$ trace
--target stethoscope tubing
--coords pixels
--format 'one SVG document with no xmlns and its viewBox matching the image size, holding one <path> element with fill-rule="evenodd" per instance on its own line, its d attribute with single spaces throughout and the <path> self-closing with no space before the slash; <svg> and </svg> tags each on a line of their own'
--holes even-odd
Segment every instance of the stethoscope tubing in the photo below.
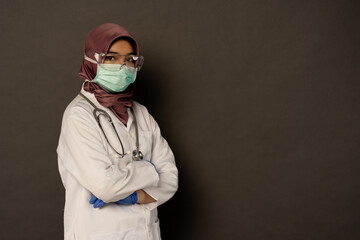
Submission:
<svg viewBox="0 0 360 240">
<path fill-rule="evenodd" d="M 99 108 L 89 99 L 83 94 L 80 91 L 79 95 L 80 95 L 91 104 L 94 109 L 93 111 L 93 115 L 97 122 L 99 127 L 104 135 L 106 140 L 113 151 L 117 153 L 120 158 L 122 158 L 128 154 L 126 153 L 125 153 L 123 144 L 118 133 L 110 116 L 107 112 Z M 104 116 L 111 124 L 113 129 L 114 130 L 119 141 L 121 146 L 121 149 L 122 153 L 119 152 L 113 147 L 105 133 L 105 132 L 100 122 L 100 116 Z M 132 152 L 132 156 L 133 160 L 138 161 L 143 159 L 143 155 L 141 151 L 139 149 L 139 135 L 136 116 L 132 108 L 130 108 L 131 111 L 134 118 L 135 129 L 136 135 L 136 149 Z M 98 114 L 96 113 L 101 112 Z"/>
</svg>

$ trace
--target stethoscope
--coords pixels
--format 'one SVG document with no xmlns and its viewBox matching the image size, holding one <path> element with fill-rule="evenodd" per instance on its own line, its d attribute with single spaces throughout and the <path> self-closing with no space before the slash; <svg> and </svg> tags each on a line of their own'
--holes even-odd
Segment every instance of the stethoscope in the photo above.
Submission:
<svg viewBox="0 0 360 240">
<path fill-rule="evenodd" d="M 95 120 L 96 118 L 97 123 L 110 147 L 117 153 L 120 158 L 123 158 L 124 156 L 128 154 L 129 153 L 125 153 L 124 149 L 123 144 L 116 129 L 110 116 L 107 112 L 95 106 L 95 104 L 88 99 L 85 95 L 80 92 L 79 94 L 86 100 L 94 107 L 93 113 Z M 122 153 L 120 153 L 113 147 L 105 133 L 102 126 L 100 122 L 100 116 L 104 116 L 111 124 L 113 129 L 114 130 L 119 141 L 121 146 Z M 138 128 L 137 124 L 136 117 L 132 108 L 130 108 L 133 116 L 134 117 L 134 121 L 136 134 L 136 148 L 132 153 L 132 159 L 135 161 L 139 161 L 143 159 L 143 155 L 142 153 L 139 149 L 139 139 Z"/>
</svg>

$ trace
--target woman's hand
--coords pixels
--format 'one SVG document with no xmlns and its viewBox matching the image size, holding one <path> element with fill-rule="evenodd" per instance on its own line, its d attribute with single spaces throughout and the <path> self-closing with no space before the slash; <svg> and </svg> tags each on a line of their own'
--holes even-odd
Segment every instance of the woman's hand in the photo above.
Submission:
<svg viewBox="0 0 360 240">
<path fill-rule="evenodd" d="M 99 199 L 94 195 L 93 195 L 89 202 L 89 203 L 94 205 L 92 206 L 95 208 L 103 207 L 102 206 L 106 204 L 105 202 L 100 199 Z"/>
<path fill-rule="evenodd" d="M 140 190 L 136 191 L 138 199 L 137 198 L 137 203 L 139 204 L 143 204 L 155 202 L 156 200 L 154 199 L 144 191 L 143 190 Z"/>
</svg>

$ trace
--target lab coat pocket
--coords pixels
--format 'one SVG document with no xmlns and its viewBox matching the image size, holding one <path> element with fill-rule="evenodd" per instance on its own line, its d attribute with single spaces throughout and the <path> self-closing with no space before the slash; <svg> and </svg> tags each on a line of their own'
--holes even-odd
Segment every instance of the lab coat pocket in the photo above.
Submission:
<svg viewBox="0 0 360 240">
<path fill-rule="evenodd" d="M 125 231 L 111 233 L 103 234 L 95 234 L 90 236 L 89 240 L 120 240 L 118 239 L 125 240 L 135 240 L 136 238 L 135 230 L 127 230 L 129 231 L 123 230 Z"/>
<path fill-rule="evenodd" d="M 151 156 L 152 144 L 153 140 L 152 137 L 152 132 L 148 131 L 139 131 L 139 148 L 140 150 L 143 154 L 143 160 L 146 160 L 151 161 Z"/>
</svg>

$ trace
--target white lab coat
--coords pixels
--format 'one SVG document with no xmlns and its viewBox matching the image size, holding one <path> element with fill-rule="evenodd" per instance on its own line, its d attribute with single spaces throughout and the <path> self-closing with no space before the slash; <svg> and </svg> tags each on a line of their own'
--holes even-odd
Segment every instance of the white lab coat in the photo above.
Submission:
<svg viewBox="0 0 360 240">
<path fill-rule="evenodd" d="M 157 207 L 171 198 L 177 190 L 178 184 L 178 174 L 173 154 L 166 141 L 161 135 L 160 130 L 156 122 L 143 105 L 134 101 L 133 108 L 136 115 L 139 132 L 139 146 L 144 156 L 144 160 L 150 160 L 156 165 L 156 169 L 147 161 L 132 161 L 131 154 L 121 158 L 111 149 L 100 129 L 92 113 L 93 108 L 85 99 L 78 95 L 66 108 L 63 118 L 59 144 L 57 149 L 59 170 L 66 192 L 64 216 L 64 240 L 148 240 L 161 240 L 159 222 L 157 215 Z M 104 110 L 110 115 L 124 146 L 125 152 L 135 150 L 136 136 L 132 113 L 128 108 L 129 117 L 127 126 L 123 125 L 109 109 L 99 104 L 93 94 L 86 92 L 82 88 L 81 92 L 99 108 Z M 140 188 L 158 201 L 148 204 L 122 205 L 110 203 L 124 198 Z M 114 132 L 107 121 L 101 121 L 110 141 L 117 151 L 121 152 L 120 144 Z M 109 204 L 96 209 L 88 202 L 93 194 Z"/>
</svg>

